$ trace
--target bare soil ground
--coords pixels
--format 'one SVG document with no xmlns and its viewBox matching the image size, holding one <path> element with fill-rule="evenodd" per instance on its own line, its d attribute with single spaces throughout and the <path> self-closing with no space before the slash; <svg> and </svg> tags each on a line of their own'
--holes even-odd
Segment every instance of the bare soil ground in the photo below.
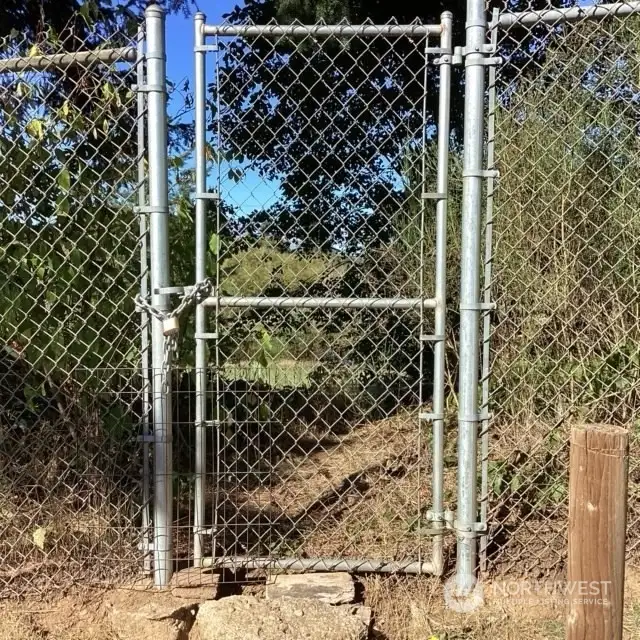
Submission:
<svg viewBox="0 0 640 640">
<path fill-rule="evenodd" d="M 559 605 L 555 606 L 545 599 L 538 603 L 529 601 L 525 604 L 508 598 L 486 599 L 485 604 L 472 613 L 459 614 L 445 608 L 442 580 L 425 577 L 392 577 L 368 576 L 360 579 L 360 599 L 374 610 L 374 627 L 371 636 L 373 640 L 521 640 L 562 640 L 564 636 L 564 607 Z M 110 625 L 105 605 L 109 592 L 85 590 L 46 602 L 29 600 L 6 602 L 0 605 L 0 640 L 119 640 Z M 627 573 L 624 640 L 640 640 L 640 570 L 629 568 Z M 255 584 L 246 588 L 246 592 L 261 597 L 262 589 Z"/>
</svg>

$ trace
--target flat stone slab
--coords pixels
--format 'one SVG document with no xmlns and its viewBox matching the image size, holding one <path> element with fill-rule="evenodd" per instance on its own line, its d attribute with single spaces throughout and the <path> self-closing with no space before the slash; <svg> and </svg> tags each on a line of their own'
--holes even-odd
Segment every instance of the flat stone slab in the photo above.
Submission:
<svg viewBox="0 0 640 640">
<path fill-rule="evenodd" d="M 189 636 L 190 640 L 367 640 L 369 629 L 362 616 L 353 612 L 357 607 L 336 607 L 314 599 L 291 598 L 261 599 L 251 596 L 231 596 L 220 600 L 206 602 L 201 605 L 194 625 Z"/>
<path fill-rule="evenodd" d="M 174 597 L 199 602 L 216 599 L 218 592 L 218 587 L 220 579 L 220 574 L 210 569 L 193 567 L 174 573 L 172 580 L 171 592 Z"/>
<path fill-rule="evenodd" d="M 267 599 L 272 599 L 284 597 L 314 599 L 329 604 L 336 605 L 353 603 L 355 596 L 355 585 L 350 573 L 331 573 L 280 574 L 273 576 L 266 586 L 265 594 Z"/>
</svg>

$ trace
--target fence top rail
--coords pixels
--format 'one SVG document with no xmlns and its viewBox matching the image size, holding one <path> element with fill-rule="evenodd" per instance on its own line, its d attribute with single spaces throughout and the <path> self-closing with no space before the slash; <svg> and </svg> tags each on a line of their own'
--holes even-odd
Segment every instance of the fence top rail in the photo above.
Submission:
<svg viewBox="0 0 640 640">
<path fill-rule="evenodd" d="M 378 36 L 389 37 L 419 37 L 439 36 L 442 32 L 442 25 L 435 25 L 408 24 L 402 25 L 397 24 L 377 25 L 370 24 L 358 25 L 341 24 L 329 25 L 278 25 L 274 24 L 264 25 L 206 25 L 202 27 L 204 36 L 268 37 L 353 37 L 374 37 Z"/>
<path fill-rule="evenodd" d="M 51 68 L 66 68 L 74 66 L 85 66 L 96 63 L 135 62 L 137 58 L 136 46 L 104 49 L 47 55 L 29 56 L 0 59 L 0 72 L 18 72 L 28 70 L 45 70 Z"/>
<path fill-rule="evenodd" d="M 516 12 L 512 13 L 506 12 L 499 15 L 497 23 L 500 28 L 505 29 L 516 26 L 533 26 L 537 24 L 555 24 L 565 22 L 574 22 L 586 19 L 604 19 L 609 17 L 630 15 L 636 13 L 640 13 L 640 0 L 628 0 L 627 2 L 573 7 L 561 9 L 548 9 L 537 11 Z M 496 27 L 495 22 L 492 26 Z"/>
</svg>

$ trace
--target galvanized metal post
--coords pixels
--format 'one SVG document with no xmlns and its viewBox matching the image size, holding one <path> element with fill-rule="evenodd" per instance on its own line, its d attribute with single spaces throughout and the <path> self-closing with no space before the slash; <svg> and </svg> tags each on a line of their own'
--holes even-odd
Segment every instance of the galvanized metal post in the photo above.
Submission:
<svg viewBox="0 0 640 640">
<path fill-rule="evenodd" d="M 196 191 L 195 210 L 195 282 L 201 282 L 206 278 L 207 226 L 207 200 L 197 196 L 206 193 L 206 54 L 203 48 L 205 38 L 202 29 L 205 22 L 205 15 L 199 11 L 195 16 L 195 36 L 194 40 L 195 76 L 195 184 Z M 200 566 L 203 558 L 203 537 L 205 521 L 206 455 L 206 397 L 207 379 L 206 364 L 207 350 L 205 341 L 206 323 L 206 308 L 201 304 L 197 304 L 195 311 L 195 333 L 196 341 L 195 364 L 195 388 L 196 392 L 195 419 L 195 476 L 194 499 L 194 566 Z"/>
<path fill-rule="evenodd" d="M 442 14 L 441 19 L 442 28 L 441 43 L 442 54 L 439 60 L 440 77 L 438 127 L 437 186 L 438 199 L 436 209 L 435 297 L 437 302 L 435 312 L 434 375 L 433 398 L 433 486 L 432 509 L 435 516 L 433 524 L 435 528 L 444 528 L 444 500 L 443 493 L 444 453 L 445 369 L 446 295 L 446 266 L 448 187 L 449 145 L 450 131 L 450 97 L 452 70 L 452 30 L 453 14 L 447 11 Z M 436 535 L 433 541 L 433 555 L 432 560 L 435 574 L 440 575 L 443 570 L 443 535 Z"/>
<path fill-rule="evenodd" d="M 456 582 L 459 590 L 465 591 L 473 586 L 476 567 L 477 543 L 476 537 L 477 507 L 477 457 L 479 350 L 479 314 L 482 308 L 479 295 L 481 220 L 482 205 L 483 155 L 486 19 L 483 0 L 467 0 L 465 62 L 465 93 L 461 271 L 460 300 L 459 411 L 458 463 L 457 550 Z"/>
<path fill-rule="evenodd" d="M 150 477 L 149 444 L 151 405 L 150 399 L 151 389 L 149 374 L 150 353 L 149 348 L 149 318 L 146 311 L 142 309 L 140 318 L 141 326 L 140 344 L 141 356 L 142 398 L 143 402 L 142 417 L 142 467 L 142 537 L 143 569 L 145 573 L 151 572 L 150 539 Z M 137 91 L 137 142 L 138 164 L 137 169 L 138 191 L 138 206 L 142 208 L 146 205 L 145 140 L 145 96 L 143 91 Z M 148 228 L 146 215 L 141 212 L 139 222 L 140 244 L 140 296 L 146 301 L 149 295 Z M 138 31 L 137 42 L 136 77 L 138 87 L 144 86 L 144 45 L 145 41 L 144 30 L 141 26 Z"/>
<path fill-rule="evenodd" d="M 147 93 L 149 193 L 150 257 L 151 271 L 152 305 L 163 314 L 169 310 L 168 295 L 160 293 L 160 289 L 170 286 L 168 235 L 168 175 L 166 97 L 165 25 L 163 9 L 154 3 L 145 9 L 147 45 L 146 55 L 147 69 L 147 84 L 142 89 Z M 154 317 L 152 321 L 153 418 L 154 458 L 154 584 L 160 588 L 168 584 L 172 575 L 172 541 L 171 532 L 173 495 L 172 490 L 172 428 L 170 388 L 170 355 L 165 349 L 165 339 L 162 322 Z"/>
</svg>

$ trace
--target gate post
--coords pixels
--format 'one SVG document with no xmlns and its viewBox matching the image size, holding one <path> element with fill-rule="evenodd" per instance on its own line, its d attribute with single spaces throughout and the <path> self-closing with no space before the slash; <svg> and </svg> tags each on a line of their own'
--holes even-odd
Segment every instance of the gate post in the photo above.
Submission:
<svg viewBox="0 0 640 640">
<path fill-rule="evenodd" d="M 479 317 L 482 307 L 480 300 L 480 251 L 483 165 L 484 104 L 486 39 L 487 24 L 483 0 L 467 0 L 465 63 L 464 161 L 463 174 L 460 303 L 459 408 L 457 519 L 456 523 L 457 545 L 456 584 L 462 593 L 473 587 L 476 568 L 477 538 L 477 444 L 479 417 L 478 412 L 479 352 Z"/>
<path fill-rule="evenodd" d="M 169 296 L 159 291 L 170 285 L 168 234 L 168 179 L 166 93 L 165 18 L 162 8 L 154 3 L 145 9 L 147 44 L 146 56 L 147 68 L 147 85 L 138 89 L 147 92 L 147 124 L 149 180 L 149 210 L 151 291 L 151 305 L 163 315 L 169 311 Z M 173 494 L 172 487 L 172 419 L 170 389 L 170 353 L 165 348 L 165 340 L 162 321 L 153 315 L 152 322 L 153 428 L 154 460 L 154 584 L 158 587 L 166 586 L 170 581 L 172 574 L 172 541 L 171 534 Z"/>
</svg>

